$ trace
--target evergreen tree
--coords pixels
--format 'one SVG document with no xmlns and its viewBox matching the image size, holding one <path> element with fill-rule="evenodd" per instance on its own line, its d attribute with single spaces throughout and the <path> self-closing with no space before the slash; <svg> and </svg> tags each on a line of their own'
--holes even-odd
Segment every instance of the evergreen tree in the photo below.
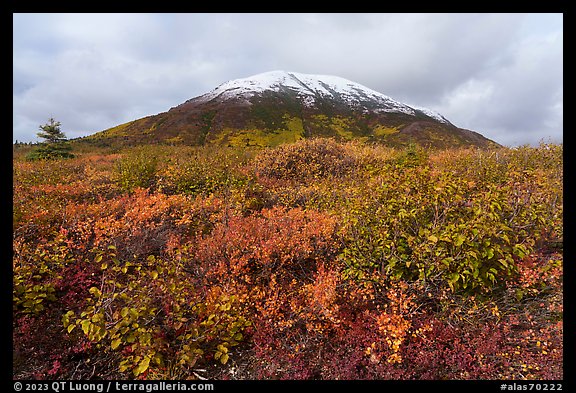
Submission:
<svg viewBox="0 0 576 393">
<path fill-rule="evenodd" d="M 72 158 L 75 156 L 70 151 L 72 148 L 67 139 L 67 138 L 60 128 L 61 123 L 50 118 L 48 123 L 39 127 L 41 131 L 37 133 L 37 136 L 45 140 L 44 142 L 40 143 L 39 147 L 30 153 L 26 158 L 30 160 L 47 159 Z"/>
</svg>

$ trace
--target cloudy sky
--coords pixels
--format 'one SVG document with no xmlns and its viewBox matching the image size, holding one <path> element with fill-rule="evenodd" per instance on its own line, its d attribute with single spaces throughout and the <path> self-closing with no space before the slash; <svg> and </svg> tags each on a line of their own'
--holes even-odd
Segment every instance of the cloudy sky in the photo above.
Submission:
<svg viewBox="0 0 576 393">
<path fill-rule="evenodd" d="M 62 129 L 69 138 L 87 135 L 129 121 L 161 112 L 208 91 L 225 81 L 274 70 L 339 76 L 357 82 L 402 102 L 437 110 L 457 126 L 474 130 L 506 146 L 563 141 L 563 14 L 187 14 L 13 14 L 13 140 L 36 141 L 39 126 L 52 117 L 62 123 Z"/>
</svg>

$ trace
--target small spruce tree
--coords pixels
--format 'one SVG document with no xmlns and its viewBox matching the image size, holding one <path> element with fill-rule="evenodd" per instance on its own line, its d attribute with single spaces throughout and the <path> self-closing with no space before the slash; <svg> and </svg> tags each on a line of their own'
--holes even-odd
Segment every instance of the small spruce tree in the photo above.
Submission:
<svg viewBox="0 0 576 393">
<path fill-rule="evenodd" d="M 27 157 L 28 160 L 48 159 L 71 158 L 75 157 L 70 151 L 72 148 L 67 138 L 60 128 L 61 123 L 50 118 L 47 124 L 38 127 L 42 130 L 36 135 L 46 141 L 40 143 L 39 147 L 30 153 Z"/>
</svg>

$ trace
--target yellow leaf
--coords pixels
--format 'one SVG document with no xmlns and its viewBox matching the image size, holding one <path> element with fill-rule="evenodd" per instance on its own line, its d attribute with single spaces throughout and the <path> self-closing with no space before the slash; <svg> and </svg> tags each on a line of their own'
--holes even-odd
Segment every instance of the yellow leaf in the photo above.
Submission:
<svg viewBox="0 0 576 393">
<path fill-rule="evenodd" d="M 67 327 L 67 329 L 68 333 L 72 333 L 71 332 L 76 326 L 77 325 L 71 324 Z"/>
<path fill-rule="evenodd" d="M 92 287 L 89 289 L 89 293 L 96 297 L 100 297 L 102 293 L 101 292 L 98 288 L 94 287 Z"/>
<path fill-rule="evenodd" d="M 463 243 L 465 239 L 464 235 L 458 234 L 455 239 L 454 244 L 456 247 L 460 247 Z"/>
<path fill-rule="evenodd" d="M 119 370 L 120 372 L 124 372 L 128 369 L 128 365 L 123 362 L 119 365 Z"/>
<path fill-rule="evenodd" d="M 150 360 L 151 360 L 150 357 L 147 356 L 143 358 L 143 359 L 140 363 L 133 371 L 134 375 L 137 376 L 141 374 L 147 370 L 149 366 Z"/>
<path fill-rule="evenodd" d="M 114 340 L 111 343 L 111 348 L 114 350 L 120 345 L 121 341 L 121 339 L 119 338 Z"/>
<path fill-rule="evenodd" d="M 226 364 L 229 358 L 229 355 L 228 354 L 224 354 L 220 357 L 220 361 L 222 364 Z"/>
<path fill-rule="evenodd" d="M 84 320 L 81 322 L 81 326 L 84 333 L 85 334 L 87 335 L 88 334 L 91 323 L 90 320 Z"/>
<path fill-rule="evenodd" d="M 151 271 L 150 274 L 152 278 L 153 279 L 157 279 L 158 277 L 158 272 L 156 271 Z"/>
</svg>

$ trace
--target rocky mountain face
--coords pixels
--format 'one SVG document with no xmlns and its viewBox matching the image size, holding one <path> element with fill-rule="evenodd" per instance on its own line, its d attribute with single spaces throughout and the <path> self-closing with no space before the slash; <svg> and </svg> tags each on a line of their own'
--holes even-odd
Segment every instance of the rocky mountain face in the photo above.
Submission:
<svg viewBox="0 0 576 393">
<path fill-rule="evenodd" d="M 246 78 L 229 81 L 202 95 L 187 101 L 163 113 L 132 121 L 84 138 L 89 141 L 104 144 L 132 145 L 150 143 L 199 145 L 212 144 L 231 146 L 272 146 L 311 137 L 332 137 L 342 140 L 360 139 L 395 146 L 403 146 L 413 143 L 424 146 L 443 148 L 463 146 L 494 147 L 499 145 L 474 131 L 458 128 L 440 114 L 428 109 L 406 105 L 357 83 L 336 76 L 312 75 L 281 71 L 273 71 Z"/>
</svg>

